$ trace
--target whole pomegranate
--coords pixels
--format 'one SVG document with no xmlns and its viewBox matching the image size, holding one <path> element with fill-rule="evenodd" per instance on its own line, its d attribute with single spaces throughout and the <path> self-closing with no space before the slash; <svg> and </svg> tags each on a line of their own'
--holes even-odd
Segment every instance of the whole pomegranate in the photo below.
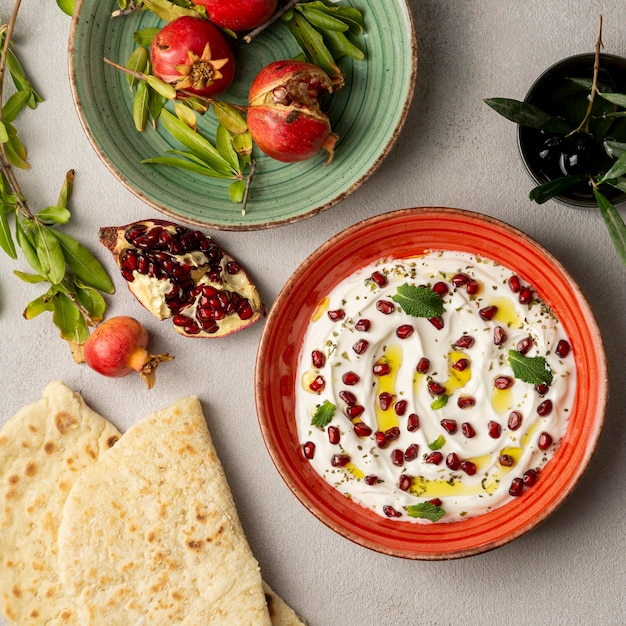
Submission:
<svg viewBox="0 0 626 626">
<path fill-rule="evenodd" d="M 266 155 L 283 162 L 296 162 L 311 158 L 324 149 L 328 154 L 326 165 L 331 162 L 338 137 L 331 130 L 329 118 L 320 108 L 320 97 L 332 93 L 332 83 L 330 77 L 318 67 L 308 63 L 292 60 L 284 60 L 271 63 L 261 70 L 252 83 L 249 92 L 249 106 L 247 112 L 247 121 L 250 133 L 258 146 Z"/>
<path fill-rule="evenodd" d="M 203 337 L 222 337 L 243 329 L 261 319 L 264 313 L 264 307 L 258 291 L 238 262 L 202 232 L 163 220 L 146 220 L 119 227 L 104 227 L 100 229 L 100 240 L 112 253 L 130 290 L 144 307 L 160 319 L 172 318 L 176 331 L 186 336 Z"/>
<path fill-rule="evenodd" d="M 224 91 L 230 86 L 234 77 L 235 65 L 233 51 L 220 30 L 205 19 L 184 16 L 172 21 L 162 28 L 152 40 L 151 49 L 152 73 L 164 81 L 171 84 L 178 90 L 184 90 L 202 96 L 212 96 Z"/>
<path fill-rule="evenodd" d="M 134 318 L 126 316 L 117 316 L 109 319 L 97 326 L 85 343 L 83 347 L 84 358 L 89 367 L 102 375 L 110 377 L 123 377 L 135 371 L 141 375 L 149 389 L 154 386 L 156 369 L 159 363 L 173 359 L 169 354 L 152 355 L 147 351 L 148 339 L 148 334 L 144 327 Z"/>
<path fill-rule="evenodd" d="M 251 30 L 262 24 L 272 16 L 277 7 L 277 0 L 192 0 L 195 5 L 206 7 L 208 19 L 219 27 L 228 29 L 238 32 Z"/>
</svg>

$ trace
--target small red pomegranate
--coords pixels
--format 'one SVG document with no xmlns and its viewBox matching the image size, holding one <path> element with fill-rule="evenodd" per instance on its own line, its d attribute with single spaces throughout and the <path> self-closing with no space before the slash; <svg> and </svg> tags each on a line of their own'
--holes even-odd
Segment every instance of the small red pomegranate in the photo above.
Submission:
<svg viewBox="0 0 626 626">
<path fill-rule="evenodd" d="M 85 362 L 95 371 L 107 377 L 123 377 L 135 371 L 139 373 L 150 389 L 154 386 L 156 369 L 159 363 L 173 359 L 167 353 L 158 355 L 150 354 L 147 349 L 148 341 L 148 334 L 144 327 L 134 318 L 126 316 L 117 316 L 109 319 L 99 325 L 88 338 L 83 347 Z"/>
<path fill-rule="evenodd" d="M 221 31 L 207 20 L 187 16 L 183 16 L 169 23 L 161 29 L 153 39 L 151 46 L 151 61 L 153 74 L 164 81 L 171 84 L 178 90 L 184 90 L 202 96 L 211 96 L 225 91 L 230 85 L 234 77 L 235 65 L 233 51 Z"/>
<path fill-rule="evenodd" d="M 172 318 L 176 331 L 186 336 L 203 337 L 222 337 L 243 329 L 261 319 L 265 311 L 259 292 L 239 263 L 204 233 L 165 220 L 146 220 L 119 227 L 104 227 L 100 229 L 100 240 L 111 252 L 130 290 L 146 309 L 160 319 Z"/>
<path fill-rule="evenodd" d="M 272 16 L 277 6 L 277 0 L 192 0 L 195 5 L 206 7 L 208 19 L 219 27 L 239 32 L 251 30 L 262 24 Z"/>
<path fill-rule="evenodd" d="M 303 62 L 291 60 L 275 61 L 263 68 L 254 80 L 250 88 L 247 116 L 248 127 L 255 142 L 262 151 L 270 157 L 283 162 L 295 162 L 310 159 L 324 149 L 328 154 L 326 165 L 331 162 L 338 137 L 332 132 L 328 116 L 321 110 L 319 102 L 322 96 L 332 93 L 333 88 L 331 80 L 327 74 L 317 66 Z"/>
</svg>

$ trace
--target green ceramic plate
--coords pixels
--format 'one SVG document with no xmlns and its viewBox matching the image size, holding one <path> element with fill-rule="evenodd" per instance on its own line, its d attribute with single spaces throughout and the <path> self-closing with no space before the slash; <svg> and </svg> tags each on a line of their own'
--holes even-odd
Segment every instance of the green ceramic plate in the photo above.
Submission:
<svg viewBox="0 0 626 626">
<path fill-rule="evenodd" d="M 133 34 L 138 29 L 163 25 L 161 21 L 149 11 L 111 19 L 116 0 L 78 0 L 70 34 L 69 62 L 72 91 L 82 124 L 95 150 L 118 179 L 137 196 L 171 218 L 202 226 L 227 230 L 246 230 L 266 228 L 296 221 L 330 208 L 358 187 L 378 166 L 394 142 L 404 122 L 413 92 L 417 63 L 416 39 L 407 0 L 344 0 L 362 11 L 366 20 L 366 33 L 362 39 L 366 61 L 341 60 L 340 65 L 346 77 L 346 86 L 330 98 L 328 112 L 333 129 L 340 137 L 333 162 L 325 167 L 323 154 L 306 162 L 284 164 L 259 154 L 246 215 L 228 199 L 228 181 L 209 178 L 170 167 L 141 164 L 142 159 L 158 155 L 173 147 L 180 148 L 166 131 L 150 128 L 142 133 L 136 132 L 132 119 L 132 96 L 123 73 L 104 63 L 104 57 L 125 65 L 134 47 Z M 237 71 L 235 82 L 221 98 L 231 102 L 246 103 L 248 86 L 258 71 L 271 61 L 295 57 L 300 51 L 284 23 L 278 22 L 251 43 L 239 48 L 236 59 Z M 200 121 L 202 133 L 215 138 L 215 119 L 210 112 Z"/>
</svg>

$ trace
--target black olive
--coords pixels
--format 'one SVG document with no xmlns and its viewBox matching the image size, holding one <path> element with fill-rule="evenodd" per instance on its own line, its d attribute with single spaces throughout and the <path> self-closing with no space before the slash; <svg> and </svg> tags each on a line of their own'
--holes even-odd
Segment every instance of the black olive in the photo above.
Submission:
<svg viewBox="0 0 626 626">
<path fill-rule="evenodd" d="M 592 173 L 593 168 L 597 161 L 598 156 L 596 145 L 592 136 L 583 132 L 578 132 L 566 138 L 563 144 L 559 162 L 560 168 L 564 175 L 579 175 Z"/>
</svg>

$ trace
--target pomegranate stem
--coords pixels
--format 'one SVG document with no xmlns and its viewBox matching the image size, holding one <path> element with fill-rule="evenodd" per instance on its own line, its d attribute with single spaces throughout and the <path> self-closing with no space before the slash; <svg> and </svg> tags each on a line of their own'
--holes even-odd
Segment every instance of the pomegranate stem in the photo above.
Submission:
<svg viewBox="0 0 626 626">
<path fill-rule="evenodd" d="M 265 22 L 244 36 L 243 39 L 246 43 L 250 43 L 254 38 L 279 19 L 288 11 L 293 8 L 297 4 L 299 0 L 288 0 L 284 5 L 277 9 L 273 15 Z"/>
</svg>

